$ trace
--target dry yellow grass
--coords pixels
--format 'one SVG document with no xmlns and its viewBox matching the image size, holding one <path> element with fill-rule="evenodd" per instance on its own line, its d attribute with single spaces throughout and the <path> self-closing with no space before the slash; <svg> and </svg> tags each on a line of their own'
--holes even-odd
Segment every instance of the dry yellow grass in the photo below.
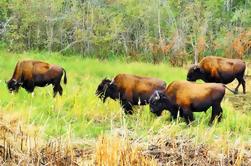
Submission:
<svg viewBox="0 0 251 166">
<path fill-rule="evenodd" d="M 130 141 L 125 138 L 121 138 L 117 136 L 101 136 L 98 141 L 97 146 L 96 144 L 95 161 L 95 165 L 102 166 L 118 166 L 116 165 L 125 166 L 152 166 L 157 165 L 156 161 L 150 158 L 143 155 L 142 153 L 142 149 L 138 146 L 134 147 L 131 143 Z"/>
<path fill-rule="evenodd" d="M 195 140 L 180 136 L 170 136 L 169 133 L 171 133 L 173 129 L 171 126 L 167 126 L 162 129 L 155 135 L 149 135 L 149 141 L 130 139 L 130 136 L 126 135 L 122 135 L 116 132 L 110 135 L 103 135 L 91 142 L 74 143 L 71 138 L 71 135 L 63 139 L 61 138 L 57 138 L 47 141 L 39 139 L 39 134 L 33 134 L 37 131 L 36 127 L 32 132 L 27 132 L 23 129 L 29 128 L 18 119 L 6 119 L 0 113 L 0 165 L 54 165 L 59 166 L 76 165 L 118 166 L 143 166 L 166 165 L 171 165 L 175 166 L 180 165 L 225 165 L 248 166 L 251 164 L 251 152 L 250 154 L 251 145 L 236 139 L 234 143 L 227 142 L 227 138 L 221 137 L 216 140 L 211 144 L 202 143 L 205 141 L 195 142 Z"/>
<path fill-rule="evenodd" d="M 132 146 L 128 140 L 124 138 L 123 139 L 117 136 L 107 137 L 109 136 L 102 136 L 98 139 L 96 144 L 92 142 L 88 144 L 88 143 L 74 144 L 70 137 L 62 139 L 63 138 L 56 138 L 49 141 L 41 140 L 38 138 L 43 138 L 38 135 L 36 128 L 28 132 L 22 129 L 29 128 L 18 119 L 6 119 L 8 116 L 0 114 L 0 165 L 55 165 L 59 166 L 74 165 L 105 165 L 110 166 L 121 165 L 125 166 L 130 165 L 134 165 L 145 166 L 156 165 L 156 163 L 148 157 L 145 157 L 142 153 L 142 149 L 137 146 Z"/>
</svg>

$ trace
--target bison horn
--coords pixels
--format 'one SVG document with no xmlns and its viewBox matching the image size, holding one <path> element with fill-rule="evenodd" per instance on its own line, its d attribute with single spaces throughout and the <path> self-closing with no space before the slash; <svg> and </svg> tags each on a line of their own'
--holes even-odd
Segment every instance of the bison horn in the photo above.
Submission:
<svg viewBox="0 0 251 166">
<path fill-rule="evenodd" d="M 193 69 L 194 67 L 194 70 L 199 69 L 200 69 L 200 66 L 198 65 L 194 65 Z"/>
<path fill-rule="evenodd" d="M 110 83 L 111 84 L 113 84 L 114 80 L 114 77 Z"/>
<path fill-rule="evenodd" d="M 17 85 L 18 83 L 18 81 L 14 79 L 13 80 L 14 84 Z"/>
<path fill-rule="evenodd" d="M 159 100 L 160 98 L 159 92 L 157 90 L 156 92 L 156 100 Z"/>
</svg>

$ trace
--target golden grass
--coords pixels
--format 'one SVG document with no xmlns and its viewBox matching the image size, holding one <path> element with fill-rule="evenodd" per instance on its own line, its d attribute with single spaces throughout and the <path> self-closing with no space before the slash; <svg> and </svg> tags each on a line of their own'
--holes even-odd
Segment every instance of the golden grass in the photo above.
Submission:
<svg viewBox="0 0 251 166">
<path fill-rule="evenodd" d="M 98 141 L 97 146 L 96 144 L 95 161 L 95 165 L 102 166 L 118 166 L 116 165 L 125 166 L 152 166 L 157 165 L 156 161 L 153 160 L 148 157 L 147 157 L 142 154 L 142 150 L 139 146 L 134 147 L 131 143 L 130 141 L 125 138 L 121 138 L 117 136 L 101 136 Z"/>
<path fill-rule="evenodd" d="M 248 166 L 251 164 L 251 152 L 250 154 L 251 145 L 241 141 L 242 140 L 236 140 L 233 144 L 223 136 L 215 140 L 210 144 L 202 143 L 205 141 L 197 142 L 192 138 L 189 138 L 185 136 L 170 136 L 171 131 L 176 130 L 170 125 L 162 128 L 159 132 L 153 135 L 149 135 L 150 140 L 146 141 L 141 139 L 132 139 L 127 135 L 122 135 L 117 132 L 110 135 L 105 134 L 101 136 L 96 140 L 88 142 L 83 141 L 80 143 L 74 143 L 71 138 L 71 133 L 65 139 L 59 138 L 52 139 L 48 141 L 40 140 L 39 135 L 34 134 L 37 129 L 34 129 L 31 136 L 22 130 L 22 128 L 27 128 L 17 119 L 5 120 L 1 114 L 0 119 L 0 165 L 54 165 L 58 166 L 79 165 L 118 166 L 143 166 L 166 165 L 171 165 L 175 166 L 182 165 L 225 165 Z"/>
<path fill-rule="evenodd" d="M 247 166 L 251 165 L 251 152 L 250 154 L 251 145 L 244 142 L 240 140 L 236 140 L 233 144 L 224 137 L 224 136 L 213 141 L 211 141 L 211 144 L 205 143 L 208 137 L 204 137 L 205 140 L 201 140 L 198 142 L 192 138 L 185 136 L 180 135 L 178 136 L 170 136 L 168 132 L 172 132 L 173 128 L 170 126 L 166 126 L 160 130 L 157 134 L 150 136 L 152 139 L 149 141 L 147 150 L 143 151 L 145 155 L 155 158 L 159 165 L 170 165 L 174 166 L 181 165 L 206 165 L 214 166 L 219 165 L 226 166 L 230 165 L 243 166 Z"/>
<path fill-rule="evenodd" d="M 9 116 L 3 116 L 1 113 L 0 118 L 0 165 L 54 165 L 58 166 L 77 165 L 105 165 L 109 166 L 116 165 L 124 165 L 122 166 L 132 165 L 145 166 L 156 165 L 156 162 L 142 154 L 142 149 L 137 146 L 132 146 L 128 140 L 115 136 L 114 137 L 102 136 L 98 139 L 96 144 L 92 142 L 85 142 L 82 139 L 81 143 L 75 144 L 73 140 L 71 140 L 71 135 L 63 139 L 59 138 L 52 139 L 48 141 L 40 140 L 40 136 L 36 129 L 28 132 L 23 131 L 23 128 L 29 128 L 17 119 L 12 119 L 10 120 L 4 119 Z"/>
</svg>

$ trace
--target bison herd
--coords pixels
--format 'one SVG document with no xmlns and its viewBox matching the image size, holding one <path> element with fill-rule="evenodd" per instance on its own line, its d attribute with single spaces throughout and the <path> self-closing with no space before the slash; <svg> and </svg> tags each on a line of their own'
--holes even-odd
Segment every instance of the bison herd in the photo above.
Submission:
<svg viewBox="0 0 251 166">
<path fill-rule="evenodd" d="M 223 111 L 221 105 L 226 89 L 236 94 L 240 85 L 242 85 L 244 95 L 246 92 L 246 85 L 244 78 L 246 66 L 244 61 L 237 59 L 230 59 L 212 56 L 207 56 L 202 59 L 199 64 L 192 66 L 189 70 L 187 76 L 187 81 L 173 81 L 167 85 L 166 82 L 156 78 L 145 77 L 127 74 L 118 74 L 111 80 L 106 78 L 101 81 L 96 90 L 96 94 L 104 103 L 108 97 L 114 100 L 119 100 L 121 106 L 126 114 L 133 114 L 133 106 L 138 105 L 144 105 L 149 104 L 151 112 L 158 116 L 160 116 L 164 109 L 170 112 L 172 118 L 176 119 L 178 115 L 184 118 L 187 124 L 194 120 L 193 112 L 205 112 L 212 106 L 212 112 L 210 124 L 217 118 L 220 122 Z M 17 92 L 20 87 L 23 87 L 28 92 L 33 92 L 36 86 L 43 87 L 52 84 L 53 86 L 54 98 L 58 93 L 62 96 L 63 90 L 60 84 L 63 74 L 64 76 L 64 83 L 67 84 L 67 78 L 65 69 L 59 66 L 39 61 L 26 60 L 17 63 L 13 74 L 10 80 L 6 82 L 9 91 Z M 225 85 L 233 81 L 234 79 L 238 79 L 238 84 L 234 91 L 232 90 Z M 199 79 L 203 80 L 206 83 L 195 83 Z"/>
</svg>

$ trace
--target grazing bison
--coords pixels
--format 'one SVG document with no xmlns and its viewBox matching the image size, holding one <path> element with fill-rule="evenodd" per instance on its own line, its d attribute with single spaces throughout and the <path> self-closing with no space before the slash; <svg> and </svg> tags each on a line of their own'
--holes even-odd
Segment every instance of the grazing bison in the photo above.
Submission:
<svg viewBox="0 0 251 166">
<path fill-rule="evenodd" d="M 160 91 L 155 91 L 150 98 L 150 111 L 158 116 L 160 116 L 163 110 L 166 109 L 170 111 L 172 118 L 176 118 L 179 111 L 181 117 L 184 117 L 187 124 L 189 124 L 189 122 L 194 120 L 193 112 L 206 112 L 208 108 L 212 106 L 212 113 L 210 125 L 214 120 L 217 115 L 220 122 L 222 115 L 222 111 L 221 102 L 225 94 L 225 90 L 226 86 L 222 84 L 212 83 L 205 83 L 201 84 L 187 81 L 174 81 L 165 88 L 167 89 Z"/>
<path fill-rule="evenodd" d="M 208 56 L 203 58 L 198 65 L 195 65 L 190 68 L 187 75 L 187 80 L 190 81 L 196 81 L 197 79 L 201 79 L 206 82 L 211 82 L 227 84 L 231 82 L 235 79 L 239 80 L 238 81 L 238 85 L 235 89 L 235 93 L 239 92 L 238 91 L 239 86 L 242 84 L 244 94 L 246 93 L 244 76 L 246 67 L 245 62 L 239 59 L 230 59 L 212 56 Z"/>
<path fill-rule="evenodd" d="M 43 87 L 48 85 L 51 84 L 55 87 L 53 89 L 54 93 L 54 98 L 56 95 L 58 91 L 61 96 L 63 92 L 63 90 L 60 84 L 61 79 L 64 72 L 64 81 L 65 85 L 67 83 L 67 79 L 66 72 L 62 67 L 56 65 L 50 64 L 44 62 L 31 60 L 26 60 L 17 63 L 12 77 L 7 83 L 7 86 L 10 92 L 14 91 L 14 93 L 18 91 L 20 86 L 24 88 L 27 92 L 31 92 L 30 93 L 34 91 L 35 86 Z"/>
<path fill-rule="evenodd" d="M 142 77 L 133 75 L 125 74 L 118 74 L 112 81 L 108 79 L 103 79 L 101 83 L 99 85 L 96 91 L 96 95 L 105 102 L 106 98 L 110 97 L 114 100 L 119 99 L 122 106 L 126 114 L 132 114 L 132 106 L 135 105 L 144 105 L 148 104 L 149 99 L 152 93 L 156 90 L 161 90 L 165 89 L 166 84 L 164 81 L 154 78 Z"/>
</svg>

